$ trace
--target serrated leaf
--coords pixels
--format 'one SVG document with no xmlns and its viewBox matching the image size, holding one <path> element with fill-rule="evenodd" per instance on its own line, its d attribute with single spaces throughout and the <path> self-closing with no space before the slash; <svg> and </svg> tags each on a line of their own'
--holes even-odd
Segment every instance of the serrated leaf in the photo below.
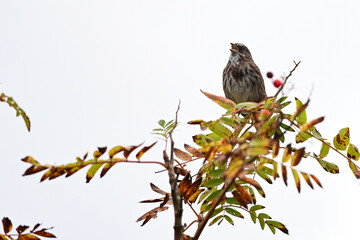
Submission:
<svg viewBox="0 0 360 240">
<path fill-rule="evenodd" d="M 292 168 L 292 171 L 293 175 L 297 188 L 297 189 L 300 194 L 301 189 L 300 180 L 297 170 Z"/>
<path fill-rule="evenodd" d="M 347 146 L 348 146 L 350 141 L 350 137 L 349 128 L 344 128 L 340 130 L 338 134 L 334 137 L 333 142 L 334 145 L 337 149 L 342 150 L 346 150 Z"/>
<path fill-rule="evenodd" d="M 96 163 L 92 165 L 89 169 L 86 175 L 86 183 L 90 182 L 90 181 L 94 176 L 98 170 L 104 163 Z"/>
<path fill-rule="evenodd" d="M 234 221 L 230 218 L 232 217 L 227 216 L 229 215 L 224 215 L 225 219 L 232 225 L 234 225 Z"/>
<path fill-rule="evenodd" d="M 192 158 L 192 156 L 190 154 L 186 153 L 179 149 L 175 148 L 174 147 L 174 152 L 176 156 L 177 157 L 182 160 L 186 161 L 190 161 Z"/>
<path fill-rule="evenodd" d="M 208 187 L 215 187 L 223 183 L 224 183 L 224 179 L 220 178 L 215 178 L 217 179 L 211 179 L 204 183 L 203 186 Z"/>
<path fill-rule="evenodd" d="M 229 208 L 229 207 L 225 209 L 226 212 L 231 215 L 236 216 L 234 217 L 244 218 L 244 216 L 238 211 L 232 208 Z"/>
<path fill-rule="evenodd" d="M 202 93 L 210 99 L 219 105 L 227 110 L 231 110 L 235 107 L 235 103 L 232 101 L 223 97 L 214 95 L 201 90 Z"/>
<path fill-rule="evenodd" d="M 323 158 L 327 156 L 329 152 L 330 149 L 330 143 L 327 142 L 329 145 L 328 145 L 324 143 L 322 145 L 320 152 L 320 157 Z"/>
<path fill-rule="evenodd" d="M 347 152 L 347 157 L 356 161 L 359 160 L 360 156 L 360 153 L 358 148 L 353 144 L 349 144 L 349 146 Z"/>
</svg>

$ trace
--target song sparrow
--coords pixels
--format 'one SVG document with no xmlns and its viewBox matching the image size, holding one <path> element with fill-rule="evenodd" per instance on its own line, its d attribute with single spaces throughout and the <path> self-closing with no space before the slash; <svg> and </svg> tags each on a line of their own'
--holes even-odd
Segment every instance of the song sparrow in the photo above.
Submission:
<svg viewBox="0 0 360 240">
<path fill-rule="evenodd" d="M 223 72 L 223 87 L 225 94 L 226 98 L 230 99 L 236 103 L 247 102 L 260 102 L 267 96 L 266 93 L 263 78 L 259 69 L 253 60 L 250 52 L 248 48 L 244 45 L 240 43 L 231 44 L 231 53 L 227 64 Z"/>
</svg>

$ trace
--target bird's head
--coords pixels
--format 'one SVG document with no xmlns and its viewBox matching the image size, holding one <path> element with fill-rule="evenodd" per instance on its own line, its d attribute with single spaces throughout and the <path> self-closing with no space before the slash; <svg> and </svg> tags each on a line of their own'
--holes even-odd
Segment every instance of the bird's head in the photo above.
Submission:
<svg viewBox="0 0 360 240">
<path fill-rule="evenodd" d="M 243 44 L 239 43 L 231 43 L 231 47 L 230 52 L 231 50 L 230 60 L 234 65 L 238 64 L 243 61 L 252 61 L 252 57 L 250 52 L 248 48 Z"/>
</svg>

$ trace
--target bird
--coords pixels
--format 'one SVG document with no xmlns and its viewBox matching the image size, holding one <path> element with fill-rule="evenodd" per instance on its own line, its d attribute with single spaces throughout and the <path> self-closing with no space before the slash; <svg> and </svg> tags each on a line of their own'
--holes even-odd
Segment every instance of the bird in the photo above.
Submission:
<svg viewBox="0 0 360 240">
<path fill-rule="evenodd" d="M 227 64 L 223 71 L 223 88 L 225 95 L 225 97 L 231 100 L 237 104 L 244 102 L 260 102 L 266 98 L 267 96 L 262 75 L 260 70 L 255 63 L 249 50 L 244 44 L 240 43 L 231 43 L 231 53 Z"/>
</svg>

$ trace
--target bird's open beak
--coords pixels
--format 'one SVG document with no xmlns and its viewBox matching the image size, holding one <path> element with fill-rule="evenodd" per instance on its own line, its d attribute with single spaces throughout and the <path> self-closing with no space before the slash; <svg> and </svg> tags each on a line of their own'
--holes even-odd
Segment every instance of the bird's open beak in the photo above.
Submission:
<svg viewBox="0 0 360 240">
<path fill-rule="evenodd" d="M 231 46 L 231 49 L 228 49 L 232 52 L 237 52 L 238 50 L 238 48 L 235 44 L 231 43 L 230 42 Z"/>
</svg>

